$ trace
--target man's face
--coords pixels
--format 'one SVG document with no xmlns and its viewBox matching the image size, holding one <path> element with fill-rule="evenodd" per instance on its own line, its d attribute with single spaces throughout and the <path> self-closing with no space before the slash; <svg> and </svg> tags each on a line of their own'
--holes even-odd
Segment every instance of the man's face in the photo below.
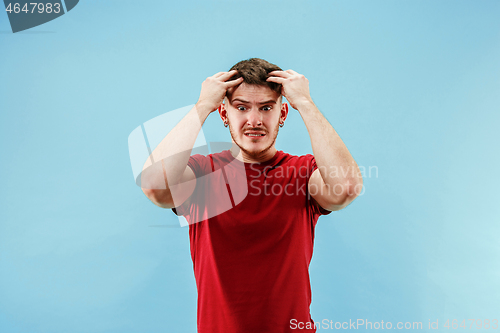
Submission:
<svg viewBox="0 0 500 333">
<path fill-rule="evenodd" d="M 228 123 L 233 142 L 249 157 L 256 159 L 266 156 L 266 154 L 275 149 L 274 145 L 279 129 L 279 124 L 285 120 L 288 110 L 286 103 L 281 104 L 281 95 L 266 86 L 252 85 L 244 83 L 229 91 L 225 100 L 225 104 L 221 106 L 221 118 Z"/>
</svg>

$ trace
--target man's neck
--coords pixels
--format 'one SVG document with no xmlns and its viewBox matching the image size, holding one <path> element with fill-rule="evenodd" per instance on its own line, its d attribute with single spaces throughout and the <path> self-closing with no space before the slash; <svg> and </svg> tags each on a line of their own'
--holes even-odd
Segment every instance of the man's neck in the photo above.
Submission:
<svg viewBox="0 0 500 333">
<path fill-rule="evenodd" d="M 260 163 L 265 162 L 271 159 L 276 155 L 277 149 L 273 146 L 265 151 L 265 152 L 260 153 L 257 155 L 249 155 L 234 144 L 233 145 L 230 151 L 231 151 L 232 156 L 238 160 L 243 162 L 246 163 Z"/>
</svg>

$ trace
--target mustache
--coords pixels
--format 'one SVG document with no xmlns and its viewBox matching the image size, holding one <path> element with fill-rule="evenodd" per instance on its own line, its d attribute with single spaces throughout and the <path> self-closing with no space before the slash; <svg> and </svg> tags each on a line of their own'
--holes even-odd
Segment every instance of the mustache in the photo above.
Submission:
<svg viewBox="0 0 500 333">
<path fill-rule="evenodd" d="M 243 131 L 262 131 L 266 132 L 268 131 L 264 128 L 258 127 L 251 127 L 247 128 L 244 128 Z"/>
</svg>

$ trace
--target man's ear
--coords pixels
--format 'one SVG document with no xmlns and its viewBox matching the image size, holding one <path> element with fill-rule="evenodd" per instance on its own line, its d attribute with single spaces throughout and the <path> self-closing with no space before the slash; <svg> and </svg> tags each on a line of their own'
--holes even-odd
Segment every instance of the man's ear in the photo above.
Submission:
<svg viewBox="0 0 500 333">
<path fill-rule="evenodd" d="M 224 123 L 227 123 L 227 111 L 224 103 L 221 103 L 218 109 L 219 114 L 221 118 Z"/>
<path fill-rule="evenodd" d="M 288 113 L 288 104 L 285 102 L 286 103 L 282 103 L 280 113 L 280 122 L 284 122 L 287 117 Z"/>
</svg>

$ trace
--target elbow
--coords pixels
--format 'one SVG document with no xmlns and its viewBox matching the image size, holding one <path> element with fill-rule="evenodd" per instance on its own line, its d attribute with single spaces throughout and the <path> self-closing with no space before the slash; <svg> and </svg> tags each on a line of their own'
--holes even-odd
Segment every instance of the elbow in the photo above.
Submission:
<svg viewBox="0 0 500 333">
<path fill-rule="evenodd" d="M 352 201 L 353 200 L 360 195 L 362 195 L 364 192 L 363 178 L 360 176 L 354 181 L 353 180 L 353 185 L 350 186 L 348 195 L 352 197 Z"/>
<path fill-rule="evenodd" d="M 344 207 L 348 205 L 356 199 L 356 198 L 364 193 L 364 190 L 363 181 L 361 177 L 360 178 L 350 184 L 351 185 L 347 187 L 347 190 L 345 194 L 344 192 L 344 201 L 343 203 Z"/>
<path fill-rule="evenodd" d="M 346 195 L 342 194 L 344 195 L 340 195 L 336 196 L 329 201 L 327 205 L 326 209 L 332 211 L 337 211 L 342 209 L 349 205 L 354 199 L 353 197 Z"/>
<path fill-rule="evenodd" d="M 164 190 L 150 189 L 142 188 L 143 193 L 144 193 L 149 200 L 154 204 L 159 207 L 169 209 L 174 207 L 172 198 L 171 194 L 169 190 Z"/>
<path fill-rule="evenodd" d="M 363 181 L 362 177 L 359 177 L 359 178 L 353 181 L 348 182 L 349 186 L 346 186 L 346 190 L 344 194 L 344 204 L 347 203 L 346 205 L 350 204 L 356 198 L 364 193 Z"/>
<path fill-rule="evenodd" d="M 362 179 L 360 181 L 352 182 L 347 182 L 345 186 L 342 187 L 342 191 L 334 192 L 330 199 L 328 203 L 328 207 L 324 207 L 331 211 L 335 211 L 340 210 L 346 207 L 356 199 L 359 195 L 363 194 L 364 191 Z"/>
</svg>

